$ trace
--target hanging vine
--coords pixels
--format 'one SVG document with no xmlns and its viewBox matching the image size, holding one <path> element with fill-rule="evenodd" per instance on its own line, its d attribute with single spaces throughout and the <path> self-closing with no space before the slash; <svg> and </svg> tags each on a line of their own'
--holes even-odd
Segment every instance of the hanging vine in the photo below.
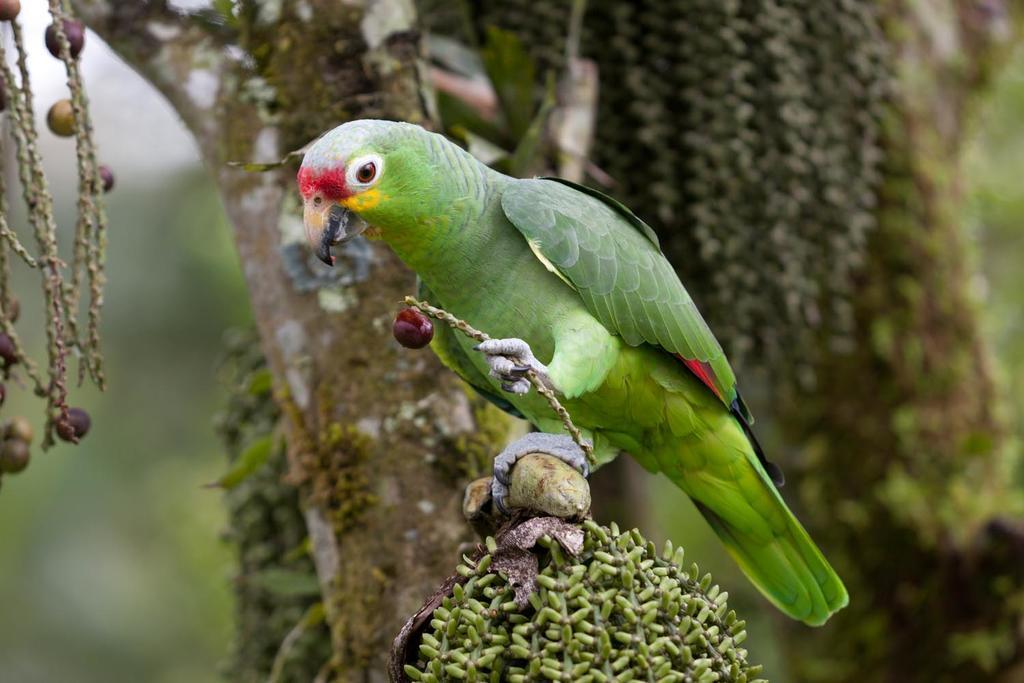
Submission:
<svg viewBox="0 0 1024 683">
<path fill-rule="evenodd" d="M 20 9 L 19 0 L 0 0 L 0 109 L 7 135 L 0 137 L 0 150 L 13 138 L 14 158 L 26 208 L 27 228 L 32 234 L 34 250 L 29 248 L 9 221 L 4 174 L 0 174 L 0 353 L 4 377 L 20 387 L 29 387 L 45 401 L 45 423 L 41 440 L 43 449 L 53 446 L 55 437 L 76 444 L 89 430 L 90 419 L 86 410 L 69 407 L 69 358 L 78 359 L 78 386 L 88 377 L 102 390 L 105 385 L 100 347 L 99 321 L 103 298 L 106 223 L 102 194 L 113 186 L 113 174 L 98 164 L 87 100 L 78 60 L 85 41 L 84 26 L 72 18 L 68 7 L 60 0 L 48 1 L 52 22 L 45 32 L 46 48 L 65 65 L 69 97 L 53 104 L 47 113 L 47 126 L 54 135 L 75 138 L 78 178 L 77 215 L 70 264 L 60 258 L 53 197 L 44 171 L 38 143 L 24 35 L 17 19 Z M 46 365 L 44 370 L 29 356 L 15 327 L 21 305 L 10 289 L 11 262 L 15 257 L 40 273 L 46 337 Z M 5 421 L 0 446 L 0 475 L 19 472 L 27 466 L 32 431 L 24 417 Z M 6 385 L 0 385 L 0 403 L 6 397 Z"/>
</svg>

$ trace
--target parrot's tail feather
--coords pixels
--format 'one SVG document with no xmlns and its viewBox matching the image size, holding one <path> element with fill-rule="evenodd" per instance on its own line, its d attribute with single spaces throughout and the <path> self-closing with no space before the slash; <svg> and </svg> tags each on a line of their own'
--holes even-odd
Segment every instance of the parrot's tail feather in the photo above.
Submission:
<svg viewBox="0 0 1024 683">
<path fill-rule="evenodd" d="M 695 500 L 697 506 L 739 566 L 752 582 L 776 607 L 789 616 L 812 626 L 821 626 L 833 614 L 848 605 L 848 594 L 842 582 L 799 522 L 786 507 L 782 499 L 777 499 L 787 518 L 786 530 L 768 542 L 754 538 L 740 528 L 730 525 L 725 519 Z"/>
</svg>

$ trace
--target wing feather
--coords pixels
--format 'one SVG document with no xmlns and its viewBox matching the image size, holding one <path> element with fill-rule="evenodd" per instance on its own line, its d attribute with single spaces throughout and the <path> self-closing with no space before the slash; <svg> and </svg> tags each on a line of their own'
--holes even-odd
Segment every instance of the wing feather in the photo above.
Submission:
<svg viewBox="0 0 1024 683">
<path fill-rule="evenodd" d="M 503 191 L 501 204 L 507 218 L 579 293 L 590 312 L 631 346 L 649 342 L 685 359 L 708 363 L 716 392 L 729 407 L 737 397 L 735 376 L 721 347 L 660 249 L 655 232 L 622 205 L 594 190 L 556 179 L 513 180 Z"/>
</svg>

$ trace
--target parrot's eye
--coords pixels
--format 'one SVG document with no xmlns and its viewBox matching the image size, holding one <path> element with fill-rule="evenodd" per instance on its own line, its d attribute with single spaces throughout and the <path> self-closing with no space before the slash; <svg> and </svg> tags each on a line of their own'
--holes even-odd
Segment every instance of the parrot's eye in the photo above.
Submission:
<svg viewBox="0 0 1024 683">
<path fill-rule="evenodd" d="M 323 199 L 321 195 L 316 195 L 313 197 L 313 201 L 314 205 L 319 206 L 323 203 Z"/>
<path fill-rule="evenodd" d="M 356 175 L 357 180 L 362 183 L 370 183 L 376 176 L 377 171 L 375 163 L 371 161 L 365 163 L 358 168 Z"/>
<path fill-rule="evenodd" d="M 347 168 L 347 181 L 350 187 L 356 185 L 355 189 L 362 190 L 373 184 L 379 179 L 383 169 L 383 158 L 375 154 L 370 154 L 359 157 L 350 161 Z"/>
</svg>

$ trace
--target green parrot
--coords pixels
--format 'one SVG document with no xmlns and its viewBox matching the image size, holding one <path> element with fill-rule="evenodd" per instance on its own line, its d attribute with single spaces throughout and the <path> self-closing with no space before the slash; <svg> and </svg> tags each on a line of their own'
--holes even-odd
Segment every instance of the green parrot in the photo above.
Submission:
<svg viewBox="0 0 1024 683">
<path fill-rule="evenodd" d="M 359 119 L 334 128 L 309 146 L 298 174 L 307 236 L 321 259 L 333 264 L 332 247 L 369 229 L 368 236 L 384 240 L 420 278 L 432 302 L 494 337 L 479 345 L 441 325 L 430 346 L 447 366 L 496 404 L 527 419 L 540 430 L 506 449 L 495 461 L 494 498 L 502 505 L 510 465 L 524 453 L 539 450 L 563 458 L 587 474 L 582 450 L 563 433 L 562 424 L 524 376 L 530 368 L 556 393 L 591 443 L 599 466 L 625 450 L 650 471 L 661 471 L 690 497 L 749 579 L 782 612 L 809 625 L 820 625 L 849 602 L 845 586 L 780 496 L 781 471 L 766 459 L 751 430 L 752 418 L 738 391 L 736 378 L 721 347 L 661 251 L 656 233 L 622 204 L 594 190 L 557 178 L 514 179 L 491 169 L 442 136 L 407 123 Z"/>
</svg>

